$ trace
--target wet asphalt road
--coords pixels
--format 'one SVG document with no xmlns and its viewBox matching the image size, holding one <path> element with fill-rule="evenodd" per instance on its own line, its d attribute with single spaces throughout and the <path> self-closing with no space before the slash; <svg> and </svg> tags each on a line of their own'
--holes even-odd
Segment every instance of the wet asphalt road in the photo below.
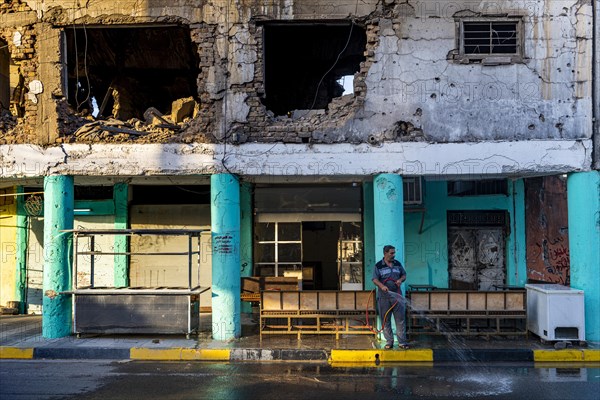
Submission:
<svg viewBox="0 0 600 400">
<path fill-rule="evenodd" d="M 136 399 L 140 398 L 183 399 L 328 399 L 534 399 L 555 400 L 600 398 L 600 365 L 588 364 L 586 369 L 573 365 L 535 368 L 531 365 L 499 364 L 446 365 L 426 366 L 405 365 L 378 367 L 334 367 L 324 364 L 299 364 L 281 363 L 259 364 L 248 363 L 224 364 L 172 362 L 88 361 L 23 361 L 1 360 L 0 365 L 0 400 L 21 399 Z"/>
</svg>

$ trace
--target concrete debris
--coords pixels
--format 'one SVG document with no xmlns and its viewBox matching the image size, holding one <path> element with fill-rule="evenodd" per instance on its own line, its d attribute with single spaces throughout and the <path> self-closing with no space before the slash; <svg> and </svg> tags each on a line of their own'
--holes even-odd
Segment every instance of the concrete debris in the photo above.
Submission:
<svg viewBox="0 0 600 400">
<path fill-rule="evenodd" d="M 196 107 L 196 102 L 193 97 L 179 99 L 172 102 L 171 115 L 171 119 L 173 123 L 178 123 L 183 122 L 185 118 L 193 117 L 194 111 Z"/>
<path fill-rule="evenodd" d="M 179 99 L 173 102 L 173 115 L 177 123 L 171 121 L 172 116 L 164 115 L 154 107 L 149 107 L 144 113 L 144 120 L 134 118 L 124 121 L 114 118 L 110 118 L 106 120 L 91 120 L 91 116 L 83 116 L 87 121 L 75 128 L 74 134 L 58 138 L 57 142 L 61 143 L 82 142 L 126 142 L 131 141 L 153 143 L 153 142 L 186 141 L 180 134 L 184 133 L 189 127 L 198 108 L 198 104 L 192 97 Z M 188 141 L 195 140 L 188 137 Z"/>
<path fill-rule="evenodd" d="M 144 113 L 144 118 L 147 124 L 152 125 L 158 125 L 162 124 L 169 125 L 170 121 L 166 120 L 163 115 L 160 111 L 153 107 L 149 107 Z"/>
<path fill-rule="evenodd" d="M 335 98 L 333 98 L 330 104 L 329 103 L 328 109 L 330 113 L 335 112 L 337 112 L 342 109 L 347 107 L 351 107 L 353 105 L 355 98 L 355 96 L 351 94 L 346 95 Z"/>
<path fill-rule="evenodd" d="M 296 120 L 302 118 L 310 118 L 314 116 L 319 115 L 325 114 L 325 110 L 317 109 L 319 110 L 294 110 L 291 112 L 291 116 L 292 120 Z"/>
<path fill-rule="evenodd" d="M 121 135 L 120 138 L 125 138 L 129 139 L 133 136 L 144 136 L 155 130 L 161 128 L 156 126 L 149 126 L 138 120 L 132 120 L 125 122 L 111 118 L 105 121 L 95 121 L 84 125 L 77 130 L 74 135 L 76 140 L 91 141 L 99 141 L 109 138 L 110 136 Z"/>
</svg>

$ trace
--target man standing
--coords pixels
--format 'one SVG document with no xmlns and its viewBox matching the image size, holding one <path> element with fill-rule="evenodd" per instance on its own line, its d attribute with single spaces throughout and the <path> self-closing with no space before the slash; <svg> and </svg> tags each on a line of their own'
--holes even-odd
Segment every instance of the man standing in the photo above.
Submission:
<svg viewBox="0 0 600 400">
<path fill-rule="evenodd" d="M 401 283 L 406 280 L 406 271 L 400 262 L 395 259 L 395 246 L 387 245 L 383 247 L 384 257 L 375 266 L 373 273 L 372 280 L 379 289 L 378 294 L 378 308 L 380 317 L 384 320 L 384 335 L 386 342 L 385 349 L 389 349 L 393 348 L 394 339 L 391 324 L 391 315 L 393 315 L 396 326 L 399 348 L 405 349 L 409 347 L 406 342 L 405 327 L 405 304 L 400 287 Z"/>
</svg>

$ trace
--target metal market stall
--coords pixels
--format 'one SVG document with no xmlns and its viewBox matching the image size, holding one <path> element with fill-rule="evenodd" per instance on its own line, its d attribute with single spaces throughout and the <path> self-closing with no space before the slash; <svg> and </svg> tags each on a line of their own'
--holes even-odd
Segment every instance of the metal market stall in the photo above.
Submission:
<svg viewBox="0 0 600 400">
<path fill-rule="evenodd" d="M 200 294 L 210 288 L 200 286 L 200 262 L 201 258 L 200 237 L 202 230 L 154 229 L 75 229 L 66 231 L 73 233 L 73 259 L 72 278 L 73 290 L 65 293 L 72 294 L 73 308 L 73 330 L 75 334 L 90 333 L 117 334 L 121 333 L 154 334 L 184 334 L 188 337 L 199 330 Z M 129 266 L 133 256 L 136 263 L 160 265 L 159 269 L 150 270 L 150 279 L 135 279 L 136 286 L 99 286 L 95 284 L 98 266 L 107 263 L 113 266 L 118 263 Z M 115 238 L 114 245 L 104 249 L 97 245 L 100 236 L 111 236 Z M 186 274 L 175 281 L 170 278 L 178 270 L 184 270 Z M 170 282 L 169 285 L 160 286 L 157 282 Z M 131 240 L 136 237 L 136 246 L 131 246 Z"/>
</svg>

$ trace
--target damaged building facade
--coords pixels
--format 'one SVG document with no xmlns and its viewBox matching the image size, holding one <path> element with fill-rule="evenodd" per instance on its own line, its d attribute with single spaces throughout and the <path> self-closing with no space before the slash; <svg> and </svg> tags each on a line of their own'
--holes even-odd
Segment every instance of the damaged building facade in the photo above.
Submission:
<svg viewBox="0 0 600 400">
<path fill-rule="evenodd" d="M 585 291 L 586 339 L 600 341 L 600 195 L 598 114 L 597 3 L 590 0 L 422 1 L 379 0 L 349 1 L 246 0 L 78 2 L 5 0 L 0 5 L 0 157 L 1 306 L 16 304 L 22 313 L 42 313 L 45 338 L 71 334 L 70 274 L 73 241 L 65 229 L 205 229 L 201 237 L 201 278 L 213 293 L 202 296 L 200 307 L 212 307 L 215 339 L 240 337 L 240 280 L 241 276 L 298 276 L 304 289 L 372 290 L 371 274 L 385 244 L 394 244 L 408 272 L 408 284 L 467 290 L 486 290 L 535 282 L 559 283 Z M 98 287 L 178 287 L 185 278 L 178 266 L 153 265 L 134 255 L 93 257 L 96 273 L 92 279 Z M 95 243 L 110 252 L 176 248 L 179 242 L 122 240 L 109 236 Z"/>
</svg>

